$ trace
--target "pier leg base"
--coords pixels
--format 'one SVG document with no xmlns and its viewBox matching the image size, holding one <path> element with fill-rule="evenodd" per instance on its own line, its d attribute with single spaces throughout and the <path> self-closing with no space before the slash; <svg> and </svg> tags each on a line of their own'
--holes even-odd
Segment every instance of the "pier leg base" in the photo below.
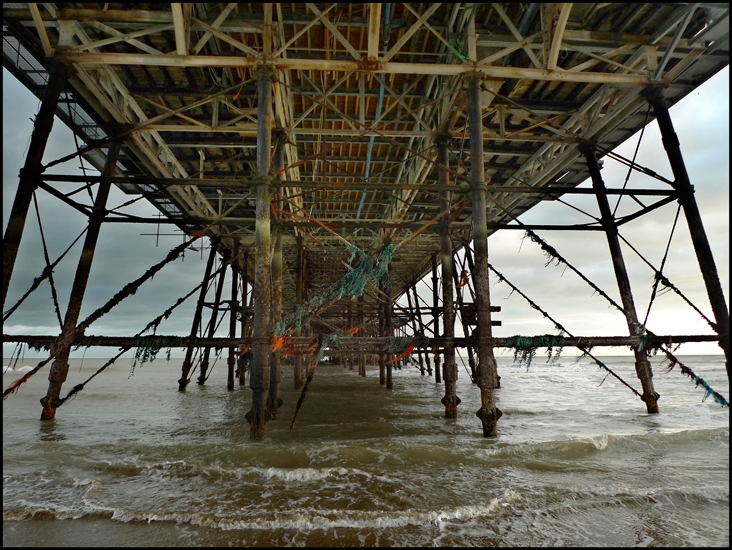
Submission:
<svg viewBox="0 0 732 550">
<path fill-rule="evenodd" d="M 254 440 L 263 440 L 266 436 L 266 422 L 271 419 L 271 413 L 266 410 L 262 410 L 256 411 L 252 408 L 245 416 L 246 420 L 250 423 L 250 438 Z"/>
<path fill-rule="evenodd" d="M 640 398 L 646 403 L 647 409 L 648 414 L 658 414 L 659 412 L 658 404 L 657 402 L 660 397 L 658 393 L 654 392 L 653 394 L 645 394 Z"/>
<path fill-rule="evenodd" d="M 450 395 L 452 396 L 446 396 L 441 399 L 441 403 L 445 406 L 445 418 L 450 419 L 457 419 L 457 407 L 461 401 L 459 397 Z"/>
<path fill-rule="evenodd" d="M 280 408 L 283 404 L 283 400 L 279 397 L 275 399 L 269 398 L 267 400 L 267 410 L 271 416 L 269 417 L 273 420 L 276 420 L 280 418 Z"/>
<path fill-rule="evenodd" d="M 482 408 L 476 411 L 476 416 L 481 419 L 483 428 L 483 437 L 493 437 L 497 436 L 497 422 L 503 413 L 496 406 L 495 412 L 490 409 L 486 410 Z"/>
</svg>

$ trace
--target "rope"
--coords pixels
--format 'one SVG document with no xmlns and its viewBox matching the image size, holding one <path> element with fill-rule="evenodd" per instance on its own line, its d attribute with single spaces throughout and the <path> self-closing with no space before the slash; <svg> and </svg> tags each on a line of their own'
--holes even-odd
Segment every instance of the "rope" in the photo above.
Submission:
<svg viewBox="0 0 732 550">
<path fill-rule="evenodd" d="M 729 403 L 723 396 L 710 387 L 704 379 L 698 376 L 688 367 L 683 364 L 675 357 L 671 354 L 667 352 L 667 360 L 671 361 L 666 371 L 668 375 L 677 363 L 680 367 L 681 373 L 690 377 L 695 383 L 695 388 L 701 386 L 705 391 L 702 401 L 703 403 L 709 396 L 713 396 L 714 400 L 722 406 L 729 408 Z"/>
</svg>

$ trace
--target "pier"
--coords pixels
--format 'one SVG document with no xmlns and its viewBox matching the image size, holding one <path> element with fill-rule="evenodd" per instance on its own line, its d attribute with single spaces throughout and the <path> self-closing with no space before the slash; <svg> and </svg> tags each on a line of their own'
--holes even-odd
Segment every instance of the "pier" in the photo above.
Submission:
<svg viewBox="0 0 732 550">
<path fill-rule="evenodd" d="M 364 383 L 366 361 L 379 364 L 379 383 L 390 391 L 400 368 L 416 367 L 443 387 L 444 418 L 455 419 L 458 411 L 456 349 L 469 359 L 468 374 L 481 398 L 476 414 L 484 437 L 500 435 L 499 376 L 493 349 L 506 347 L 530 358 L 537 348 L 576 347 L 618 378 L 594 356 L 600 346 L 628 346 L 634 351 L 637 380 L 623 380 L 647 414 L 663 413 L 663 399 L 655 390 L 648 354 L 664 353 L 674 365 L 673 345 L 686 342 L 717 342 L 729 365 L 729 310 L 669 109 L 729 64 L 728 7 L 711 4 L 432 3 L 172 4 L 130 10 L 127 4 L 4 4 L 4 67 L 41 100 L 33 131 L 3 241 L 3 307 L 5 323 L 22 304 L 6 302 L 10 286 L 34 290 L 47 281 L 53 291 L 60 331 L 46 335 L 4 334 L 4 341 L 46 350 L 49 356 L 23 379 L 46 368 L 50 386 L 42 399 L 41 420 L 52 420 L 61 406 L 84 387 L 65 388 L 70 350 L 82 346 L 119 346 L 109 363 L 133 348 L 141 359 L 174 347 L 185 351 L 179 380 L 171 380 L 171 391 L 186 392 L 191 381 L 206 384 L 212 350 L 224 349 L 229 391 L 249 385 L 252 407 L 246 415 L 252 440 L 265 439 L 268 422 L 280 422 L 282 383 L 305 391 L 326 356 L 353 370 L 354 384 Z M 652 333 L 635 302 L 625 259 L 633 237 L 625 224 L 665 207 L 683 213 L 670 231 L 688 231 L 709 302 L 693 305 L 661 266 L 648 261 L 656 286 L 678 294 L 709 323 L 708 334 Z M 542 306 L 542 289 L 515 287 L 491 260 L 490 237 L 500 231 L 518 231 L 577 278 L 572 279 L 623 319 L 627 335 L 572 334 Z M 163 258 L 137 258 L 146 271 L 84 319 L 80 314 L 102 228 L 119 224 L 179 231 L 185 238 Z M 93 325 L 192 246 L 203 247 L 208 255 L 202 282 L 130 336 L 94 334 Z M 49 194 L 88 221 L 79 257 L 46 258 L 46 267 L 33 282 L 12 277 L 18 254 L 44 254 L 21 246 L 36 194 Z M 619 302 L 598 286 L 550 243 L 553 232 L 589 232 L 609 251 Z M 557 334 L 496 337 L 492 327 L 501 326 L 501 307 L 491 299 L 490 281 L 504 281 L 555 327 Z M 640 157 L 627 159 L 613 150 L 656 120 L 673 179 L 656 174 Z M 524 212 L 577 195 L 592 195 L 597 207 L 584 223 L 528 224 L 519 219 Z M 70 128 L 78 142 L 75 154 L 51 160 L 44 156 L 55 116 Z M 187 299 L 196 303 L 188 335 L 156 334 L 157 326 Z M 107 207 L 112 187 L 156 207 L 160 217 L 146 217 Z M 616 161 L 642 177 L 620 187 L 603 181 L 602 164 Z M 52 274 L 59 261 L 76 263 L 72 287 L 55 287 Z M 80 162 L 94 168 L 86 174 L 57 173 Z M 59 311 L 56 294 L 70 295 L 67 311 Z M 619 200 L 634 204 L 633 213 L 617 213 Z M 234 282 L 224 295 L 225 277 Z M 416 292 L 424 281 L 430 293 Z"/>
</svg>

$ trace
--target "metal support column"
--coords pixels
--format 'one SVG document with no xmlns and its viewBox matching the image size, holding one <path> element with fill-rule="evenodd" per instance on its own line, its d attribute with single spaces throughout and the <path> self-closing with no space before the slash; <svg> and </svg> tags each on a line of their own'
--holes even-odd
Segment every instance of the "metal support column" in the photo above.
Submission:
<svg viewBox="0 0 732 550">
<path fill-rule="evenodd" d="M 679 201 L 684 211 L 694 248 L 715 319 L 715 330 L 720 337 L 719 344 L 725 355 L 728 380 L 730 375 L 729 342 L 729 312 L 711 249 L 694 196 L 694 190 L 685 167 L 679 141 L 674 128 L 660 88 L 650 88 L 646 95 L 654 110 L 662 136 L 662 140 L 675 178 L 674 187 L 680 194 Z"/>
<path fill-rule="evenodd" d="M 48 139 L 51 132 L 59 96 L 64 84 L 66 75 L 66 69 L 62 62 L 55 60 L 50 63 L 49 78 L 39 111 L 35 118 L 34 127 L 24 166 L 20 173 L 20 179 L 19 184 L 3 239 L 3 310 L 19 247 L 22 237 L 27 214 L 34 192 L 38 184 L 38 178 L 42 171 L 42 161 Z"/>
<path fill-rule="evenodd" d="M 434 336 L 439 338 L 439 320 L 438 297 L 438 282 L 439 280 L 437 274 L 437 255 L 433 254 L 431 258 L 432 268 L 432 292 L 433 304 L 432 311 Z M 434 357 L 435 369 L 435 382 L 439 384 L 443 381 L 441 379 L 440 358 L 439 353 L 435 353 Z"/>
<path fill-rule="evenodd" d="M 205 269 L 204 277 L 195 311 L 190 334 L 190 338 L 195 338 L 199 329 L 202 314 L 202 310 L 214 261 L 219 243 L 219 237 L 213 237 L 211 240 L 211 248 Z M 181 377 L 178 381 L 179 385 L 179 391 L 185 391 L 187 385 L 189 381 L 188 375 L 192 366 L 192 360 L 194 345 L 188 346 L 182 366 L 182 372 Z"/>
<path fill-rule="evenodd" d="M 231 270 L 232 279 L 231 284 L 231 295 L 229 313 L 230 313 L 229 322 L 229 333 L 231 338 L 236 338 L 236 314 L 239 308 L 239 294 L 238 290 L 239 284 L 239 261 L 238 257 L 239 250 L 238 241 L 234 240 L 234 247 L 232 255 Z M 233 391 L 235 384 L 235 374 L 237 351 L 236 347 L 231 346 L 228 351 L 228 359 L 227 386 L 227 390 Z"/>
<path fill-rule="evenodd" d="M 411 318 L 410 321 L 414 335 L 418 334 L 417 324 L 416 322 L 414 309 L 412 303 L 411 295 L 408 286 L 405 293 L 408 301 L 409 314 Z M 422 355 L 422 351 L 418 351 L 419 368 L 422 376 L 424 376 L 425 372 Z"/>
<path fill-rule="evenodd" d="M 388 338 L 394 335 L 392 317 L 391 286 L 390 284 L 384 288 L 387 298 L 385 305 L 384 320 L 385 318 L 385 334 Z M 393 383 L 392 379 L 393 365 L 390 354 L 386 354 L 386 389 L 393 389 Z M 387 278 L 389 275 L 389 271 L 391 271 L 391 265 L 387 269 Z"/>
<path fill-rule="evenodd" d="M 591 177 L 601 215 L 601 222 L 606 234 L 628 328 L 631 336 L 641 336 L 646 332 L 638 321 L 629 279 L 620 246 L 617 229 L 605 192 L 605 187 L 595 155 L 594 147 L 588 143 L 582 143 L 578 148 L 585 157 Z M 643 392 L 642 400 L 646 403 L 648 413 L 659 413 L 657 401 L 660 396 L 654 390 L 651 367 L 645 352 L 634 348 L 635 362 L 637 375 L 642 384 Z"/>
<path fill-rule="evenodd" d="M 365 299 L 363 294 L 358 298 L 359 306 L 359 334 L 358 332 L 360 338 L 365 338 L 366 334 L 365 335 L 366 328 L 364 322 L 364 303 Z M 358 354 L 359 372 L 360 376 L 365 377 L 366 375 L 366 357 L 364 353 Z"/>
<path fill-rule="evenodd" d="M 245 416 L 250 425 L 250 437 L 258 441 L 266 437 L 266 423 L 271 417 L 271 413 L 267 410 L 266 403 L 270 383 L 269 350 L 269 328 L 271 300 L 270 295 L 270 184 L 268 180 L 270 173 L 271 135 L 273 119 L 272 110 L 272 70 L 262 66 L 258 72 L 258 116 L 257 139 L 257 163 L 259 175 L 259 181 L 256 187 L 255 264 L 253 330 L 253 357 L 250 369 L 250 387 L 252 391 L 252 408 Z"/>
<path fill-rule="evenodd" d="M 76 325 L 81 308 L 103 219 L 106 214 L 106 205 L 111 187 L 111 183 L 100 183 L 90 217 L 87 232 L 77 268 L 64 321 L 62 336 L 66 340 L 76 329 Z M 60 403 L 59 397 L 62 385 L 68 375 L 68 360 L 72 344 L 67 342 L 58 353 L 49 373 L 49 384 L 47 395 L 40 400 L 43 405 L 41 420 L 49 420 L 55 418 L 55 412 Z M 110 144 L 103 172 L 104 176 L 114 176 L 117 159 L 121 145 L 121 140 L 113 140 Z"/>
<path fill-rule="evenodd" d="M 208 332 L 208 338 L 213 338 L 215 333 L 217 320 L 225 278 L 226 270 L 222 270 L 219 277 L 218 285 L 216 289 L 215 297 Z M 206 380 L 206 375 L 208 371 L 211 347 L 206 347 L 203 353 L 203 357 L 201 363 L 200 372 L 197 381 L 198 385 L 204 385 Z"/>
<path fill-rule="evenodd" d="M 386 381 L 386 353 L 383 349 L 381 354 L 380 352 L 378 361 L 379 365 L 379 384 L 384 385 Z M 385 310 L 382 303 L 381 308 L 381 315 L 379 315 L 379 335 L 383 337 L 386 336 Z M 379 288 L 383 294 L 384 293 L 385 285 L 383 279 L 379 281 Z"/>
<path fill-rule="evenodd" d="M 477 337 L 479 385 L 481 396 L 481 408 L 475 413 L 482 421 L 484 438 L 497 435 L 497 421 L 503 413 L 496 407 L 495 395 L 497 368 L 492 345 L 488 342 L 492 336 L 488 268 L 487 224 L 486 205 L 486 183 L 484 177 L 484 162 L 482 132 L 482 114 L 480 100 L 481 77 L 479 73 L 467 75 L 471 165 L 472 225 L 472 229 L 475 257 L 475 267 L 474 274 L 477 316 Z"/>
<path fill-rule="evenodd" d="M 296 308 L 301 307 L 304 302 L 304 252 L 302 235 L 298 233 L 297 240 L 297 254 L 295 272 L 296 270 Z M 302 353 L 298 352 L 294 355 L 294 390 L 301 389 L 304 383 L 303 370 L 303 360 Z M 295 336 L 302 336 L 302 328 L 298 327 Z"/>
<path fill-rule="evenodd" d="M 454 337 L 454 323 L 455 315 L 453 301 L 453 284 L 452 243 L 449 233 L 449 223 L 444 217 L 440 227 L 441 262 L 442 273 L 443 327 L 443 337 L 450 339 Z M 444 349 L 443 378 L 445 382 L 445 394 L 441 402 L 445 407 L 445 417 L 453 419 L 457 417 L 457 407 L 460 401 L 456 394 L 457 368 L 455 357 L 455 350 L 453 344 L 447 344 Z M 444 185 L 449 185 L 449 154 L 447 148 L 447 136 L 439 136 L 436 142 L 438 153 L 438 161 L 441 166 L 438 170 L 439 184 Z M 442 191 L 440 195 L 440 214 L 449 211 L 451 195 L 450 191 Z"/>
<path fill-rule="evenodd" d="M 283 268 L 282 251 L 282 244 L 284 228 L 277 219 L 274 227 L 271 226 L 275 237 L 271 267 L 272 309 L 270 318 L 272 328 L 281 321 Z M 280 352 L 270 354 L 270 385 L 268 393 L 267 408 L 272 415 L 272 419 L 279 419 L 279 410 L 283 402 L 279 394 L 279 387 L 281 380 L 281 361 Z M 280 131 L 277 140 L 274 171 L 277 176 L 277 180 L 281 181 L 282 177 L 281 171 L 284 167 L 284 155 L 285 137 L 284 133 Z M 277 205 L 278 209 L 282 209 L 281 198 Z"/>
<path fill-rule="evenodd" d="M 248 267 L 249 253 L 246 252 L 243 259 L 243 264 L 241 273 L 242 295 L 241 302 L 242 306 L 240 322 L 241 322 L 241 337 L 244 338 L 249 336 L 250 329 L 249 310 L 247 307 L 247 298 L 249 282 L 248 273 Z M 248 366 L 246 355 L 248 351 L 243 353 L 241 351 L 238 360 L 238 368 L 239 386 L 245 385 L 246 370 Z"/>
</svg>

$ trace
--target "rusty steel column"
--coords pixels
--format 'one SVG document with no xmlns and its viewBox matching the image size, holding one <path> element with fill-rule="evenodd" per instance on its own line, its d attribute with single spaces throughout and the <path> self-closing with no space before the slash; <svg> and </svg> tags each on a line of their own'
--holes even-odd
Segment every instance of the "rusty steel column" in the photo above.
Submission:
<svg viewBox="0 0 732 550">
<path fill-rule="evenodd" d="M 635 336 L 641 336 L 646 332 L 638 321 L 630 284 L 619 241 L 617 227 L 607 199 L 604 183 L 602 179 L 599 166 L 595 157 L 594 147 L 585 141 L 578 146 L 579 151 L 584 155 L 589 169 L 601 216 L 601 222 L 606 233 L 614 270 L 630 335 Z M 634 348 L 636 373 L 642 385 L 643 391 L 642 399 L 646 404 L 648 413 L 659 413 L 657 401 L 660 396 L 654 390 L 651 367 L 645 352 Z"/>
<path fill-rule="evenodd" d="M 380 385 L 384 385 L 386 381 L 386 353 L 384 348 L 379 355 L 378 364 L 379 362 L 379 381 Z M 386 337 L 385 309 L 383 305 L 381 305 L 381 315 L 379 315 L 379 336 Z M 379 287 L 383 294 L 385 291 L 385 285 L 383 279 L 379 281 Z M 382 296 L 379 298 L 383 300 Z"/>
<path fill-rule="evenodd" d="M 359 332 L 360 338 L 365 338 L 366 336 L 365 332 L 366 330 L 364 323 L 365 322 L 364 313 L 364 306 L 365 298 L 363 294 L 358 298 L 359 306 Z M 358 355 L 359 371 L 359 375 L 365 378 L 366 374 L 366 356 L 363 352 Z"/>
<path fill-rule="evenodd" d="M 449 223 L 444 216 L 440 224 L 440 236 L 442 280 L 443 318 L 444 338 L 453 338 L 455 314 L 453 302 L 453 280 L 452 243 L 449 232 Z M 455 350 L 453 344 L 447 344 L 444 349 L 444 355 L 443 378 L 445 382 L 445 395 L 441 401 L 445 408 L 445 417 L 452 419 L 457 418 L 457 407 L 461 400 L 456 396 L 457 367 L 455 357 Z M 447 142 L 448 136 L 440 135 L 436 141 L 438 152 L 438 161 L 441 166 L 438 170 L 439 184 L 444 185 L 449 185 L 449 154 L 447 148 Z M 450 191 L 442 191 L 440 195 L 440 213 L 448 212 L 450 205 L 451 195 Z"/>
<path fill-rule="evenodd" d="M 497 421 L 503 413 L 496 407 L 495 395 L 497 368 L 492 346 L 489 342 L 492 336 L 488 267 L 487 225 L 486 202 L 486 183 L 484 177 L 484 165 L 482 123 L 482 114 L 480 100 L 481 77 L 479 73 L 467 75 L 471 165 L 472 225 L 475 259 L 475 267 L 474 274 L 477 316 L 477 337 L 479 385 L 481 396 L 481 407 L 475 414 L 481 419 L 484 437 L 497 436 Z"/>
<path fill-rule="evenodd" d="M 431 258 L 432 268 L 432 289 L 433 305 L 432 309 L 434 337 L 439 337 L 438 297 L 438 291 L 437 287 L 438 283 L 437 268 L 437 257 L 434 253 Z M 434 357 L 435 369 L 435 382 L 439 384 L 443 381 L 441 379 L 440 358 L 439 353 L 435 353 Z"/>
<path fill-rule="evenodd" d="M 238 289 L 239 275 L 238 254 L 239 250 L 238 241 L 234 239 L 234 248 L 232 253 L 231 270 L 232 277 L 231 286 L 231 296 L 229 312 L 229 333 L 231 338 L 236 338 L 236 314 L 239 304 L 239 294 Z M 236 347 L 229 347 L 227 381 L 227 390 L 233 391 L 235 386 Z"/>
<path fill-rule="evenodd" d="M 304 252 L 302 235 L 298 233 L 297 240 L 297 254 L 295 270 L 296 274 L 296 308 L 301 307 L 304 302 L 304 260 L 303 256 Z M 302 352 L 296 352 L 293 362 L 294 364 L 293 370 L 294 376 L 294 390 L 301 389 L 304 383 L 302 366 L 303 364 Z M 296 333 L 298 337 L 302 335 L 302 328 L 298 327 Z"/>
<path fill-rule="evenodd" d="M 715 319 L 715 331 L 720 335 L 719 344 L 725 355 L 728 380 L 730 375 L 729 342 L 729 312 L 711 249 L 694 196 L 694 190 L 689 178 L 681 152 L 679 140 L 676 134 L 660 88 L 651 88 L 646 92 L 646 97 L 653 107 L 661 133 L 663 142 L 675 179 L 673 186 L 679 193 L 679 202 L 683 208 L 692 241 Z"/>
<path fill-rule="evenodd" d="M 213 338 L 215 333 L 216 325 L 223 287 L 224 285 L 226 270 L 222 270 L 219 276 L 219 281 L 216 290 L 210 323 L 209 322 L 208 338 Z M 199 374 L 197 381 L 198 385 L 204 385 L 206 380 L 206 374 L 208 370 L 211 347 L 206 347 L 204 351 Z"/>
<path fill-rule="evenodd" d="M 391 293 L 391 284 L 385 285 L 384 289 L 387 296 L 387 300 L 385 304 L 385 310 L 384 314 L 385 324 L 385 335 L 389 337 L 393 336 L 392 310 Z M 385 359 L 387 363 L 386 366 L 386 389 L 393 389 L 392 373 L 393 369 L 393 364 L 391 361 L 391 354 L 387 353 Z M 387 269 L 387 278 L 391 269 L 391 265 Z"/>
<path fill-rule="evenodd" d="M 274 235 L 274 246 L 271 261 L 272 309 L 270 317 L 271 330 L 281 321 L 283 268 L 282 251 L 282 244 L 284 228 L 278 218 L 270 227 Z M 279 394 L 279 387 L 281 380 L 281 365 L 282 359 L 279 352 L 270 354 L 270 386 L 268 391 L 267 408 L 271 414 L 273 419 L 279 419 L 279 410 L 283 402 Z M 277 138 L 277 144 L 275 154 L 275 163 L 274 170 L 278 183 L 282 180 L 282 170 L 284 166 L 284 153 L 285 137 L 284 132 L 280 131 Z M 281 198 L 277 202 L 277 208 L 282 209 Z"/>
<path fill-rule="evenodd" d="M 190 338 L 196 338 L 202 315 L 202 310 L 213 265 L 219 243 L 219 237 L 211 237 L 211 249 L 205 269 L 203 281 L 195 311 L 190 334 Z M 187 347 L 186 355 L 182 365 L 182 373 L 181 377 L 178 381 L 179 385 L 179 391 L 185 391 L 187 385 L 189 381 L 188 377 L 192 364 L 192 360 L 194 345 L 192 344 Z"/>
<path fill-rule="evenodd" d="M 26 159 L 23 167 L 20 172 L 20 180 L 4 236 L 3 243 L 3 310 L 19 247 L 22 237 L 27 214 L 34 192 L 38 185 L 38 179 L 42 171 L 42 161 L 48 139 L 51 132 L 59 96 L 66 78 L 66 68 L 61 61 L 53 60 L 50 65 L 48 81 L 39 111 L 36 116 Z"/>
<path fill-rule="evenodd" d="M 274 230 L 274 245 L 271 268 L 272 296 L 271 326 L 274 327 L 281 319 L 282 289 L 282 249 L 283 227 L 278 225 Z M 272 419 L 279 419 L 279 410 L 283 402 L 279 395 L 279 385 L 281 381 L 281 358 L 279 352 L 275 353 L 270 352 L 270 385 L 268 393 L 267 408 L 272 415 Z"/>
<path fill-rule="evenodd" d="M 106 205 L 110 190 L 111 184 L 107 182 L 99 185 L 91 214 L 89 219 L 88 228 L 72 287 L 61 336 L 66 339 L 75 331 L 85 292 L 101 227 L 106 211 Z M 49 420 L 55 418 L 55 412 L 60 403 L 60 391 L 68 373 L 68 360 L 72 345 L 67 342 L 59 352 L 52 365 L 49 375 L 49 386 L 46 396 L 40 400 L 43 406 L 41 420 Z M 118 156 L 122 142 L 118 139 L 114 139 L 110 144 L 102 175 L 107 176 L 114 176 Z"/>
<path fill-rule="evenodd" d="M 249 281 L 248 276 L 248 265 L 249 253 L 246 252 L 243 259 L 243 264 L 241 273 L 242 291 L 242 297 L 241 302 L 242 306 L 240 323 L 241 321 L 241 337 L 244 338 L 249 336 L 249 325 L 250 327 L 247 305 L 247 297 Z M 246 373 L 245 366 L 245 351 L 243 354 L 240 349 L 240 355 L 238 360 L 239 370 L 238 369 L 239 385 L 241 386 L 245 385 L 245 377 Z"/>
<path fill-rule="evenodd" d="M 250 369 L 250 387 L 252 391 L 252 408 L 245 416 L 250 425 L 250 437 L 258 441 L 266 437 L 266 423 L 271 417 L 271 413 L 267 410 L 266 403 L 270 382 L 269 351 L 269 330 L 271 299 L 270 294 L 270 200 L 271 188 L 269 180 L 270 172 L 271 137 L 273 119 L 272 110 L 272 84 L 273 72 L 270 68 L 262 67 L 258 69 L 258 107 L 257 152 L 258 180 L 255 188 L 257 193 L 256 206 L 255 247 L 256 256 L 255 265 L 253 331 L 253 357 Z"/>
</svg>

